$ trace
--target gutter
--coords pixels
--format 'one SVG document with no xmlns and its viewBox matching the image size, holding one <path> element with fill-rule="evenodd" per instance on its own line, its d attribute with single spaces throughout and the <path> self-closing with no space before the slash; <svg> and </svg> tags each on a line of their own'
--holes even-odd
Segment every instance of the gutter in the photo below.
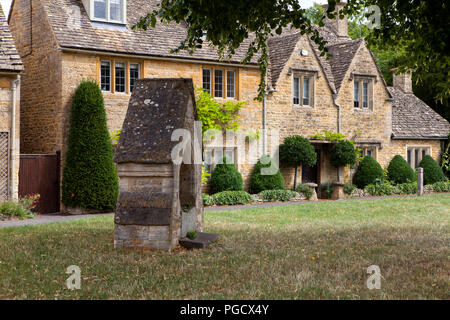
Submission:
<svg viewBox="0 0 450 320">
<path fill-rule="evenodd" d="M 131 54 L 115 53 L 106 51 L 90 50 L 85 49 L 67 48 L 63 47 L 58 49 L 64 52 L 77 53 L 96 55 L 111 56 L 118 57 L 139 59 L 154 60 L 176 62 L 195 63 L 199 63 L 211 65 L 229 66 L 233 67 L 258 68 L 259 70 L 259 66 L 255 64 L 229 63 L 213 61 L 203 59 L 187 58 L 173 58 L 160 56 L 140 55 Z"/>
<path fill-rule="evenodd" d="M 11 170 L 10 189 L 10 198 L 15 199 L 16 192 L 15 187 L 15 180 L 16 146 L 16 137 L 15 139 L 16 131 L 16 117 L 17 95 L 17 89 L 20 85 L 20 75 L 17 75 L 15 80 L 12 81 L 12 99 L 11 122 L 11 135 L 10 142 L 11 140 L 10 157 Z"/>
<path fill-rule="evenodd" d="M 337 110 L 337 133 L 340 133 L 341 121 L 341 109 L 340 105 L 337 104 L 338 95 L 337 93 L 332 95 L 333 100 L 333 104 L 336 106 Z"/>
<path fill-rule="evenodd" d="M 449 138 L 444 136 L 440 137 L 396 137 L 392 136 L 391 139 L 392 140 L 446 140 Z"/>
</svg>

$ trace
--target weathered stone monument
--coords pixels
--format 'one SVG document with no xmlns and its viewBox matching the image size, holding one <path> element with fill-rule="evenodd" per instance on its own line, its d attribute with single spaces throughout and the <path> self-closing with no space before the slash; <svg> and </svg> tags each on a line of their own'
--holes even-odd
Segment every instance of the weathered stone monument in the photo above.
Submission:
<svg viewBox="0 0 450 320">
<path fill-rule="evenodd" d="M 142 248 L 170 250 L 179 245 L 179 240 L 191 231 L 202 232 L 203 206 L 201 192 L 201 175 L 202 167 L 200 150 L 200 161 L 194 161 L 196 143 L 201 143 L 201 127 L 200 137 L 196 137 L 195 124 L 197 118 L 193 85 L 191 79 L 142 79 L 136 82 L 115 154 L 115 161 L 118 165 L 119 185 L 119 196 L 115 219 L 114 248 Z M 187 142 L 184 154 L 180 154 L 185 160 L 181 163 L 174 163 L 172 154 L 181 141 Z M 188 136 L 176 141 L 172 141 L 172 135 L 176 129 L 184 129 Z"/>
</svg>

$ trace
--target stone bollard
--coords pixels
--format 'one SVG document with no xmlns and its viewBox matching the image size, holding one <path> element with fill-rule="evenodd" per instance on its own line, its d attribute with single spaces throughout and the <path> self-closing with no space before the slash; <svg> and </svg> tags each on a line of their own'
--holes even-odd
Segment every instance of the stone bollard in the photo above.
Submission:
<svg viewBox="0 0 450 320">
<path fill-rule="evenodd" d="M 313 201 L 318 201 L 318 199 L 316 189 L 319 186 L 315 183 L 305 183 L 305 185 L 306 185 L 312 190 L 313 194 L 310 200 Z"/>
<path fill-rule="evenodd" d="M 418 178 L 417 182 L 418 190 L 418 196 L 422 196 L 423 194 L 423 168 L 418 167 Z"/>
</svg>

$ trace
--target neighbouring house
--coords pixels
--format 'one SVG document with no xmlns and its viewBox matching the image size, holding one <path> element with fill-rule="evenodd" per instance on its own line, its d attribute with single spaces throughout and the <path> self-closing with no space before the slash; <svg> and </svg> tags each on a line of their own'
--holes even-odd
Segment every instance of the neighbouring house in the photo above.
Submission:
<svg viewBox="0 0 450 320">
<path fill-rule="evenodd" d="M 20 73 L 23 69 L 23 65 L 16 49 L 14 40 L 11 34 L 4 14 L 0 6 L 0 202 L 11 199 L 16 200 L 18 197 L 18 180 L 20 156 Z"/>
<path fill-rule="evenodd" d="M 342 133 L 349 138 L 353 138 L 366 155 L 372 155 L 385 168 L 394 155 L 401 154 L 414 168 L 424 154 L 429 154 L 439 161 L 441 141 L 447 138 L 450 128 L 450 124 L 412 94 L 410 76 L 403 74 L 394 76 L 394 88 L 388 88 L 372 54 L 368 49 L 363 39 L 351 40 L 347 33 L 347 20 L 329 21 L 319 31 L 328 41 L 328 50 L 333 56 L 328 60 L 320 56 L 317 46 L 297 30 L 288 30 L 268 40 L 270 59 L 268 79 L 269 87 L 265 102 L 256 102 L 260 73 L 255 59 L 246 65 L 240 63 L 246 52 L 246 41 L 229 62 L 221 60 L 213 47 L 205 46 L 191 55 L 187 51 L 171 55 L 169 50 L 177 47 L 186 34 L 186 26 L 182 24 L 157 24 L 156 28 L 147 30 L 131 30 L 140 17 L 155 8 L 158 1 L 144 0 L 15 0 L 12 4 L 9 23 L 25 67 L 21 96 L 21 147 L 24 153 L 53 153 L 61 149 L 64 162 L 68 134 L 72 96 L 81 79 L 90 78 L 98 82 L 104 94 L 109 130 L 113 132 L 121 129 L 135 80 L 139 78 L 192 78 L 195 86 L 202 87 L 219 101 L 248 101 L 240 112 L 241 121 L 240 130 L 258 133 L 259 139 L 250 139 L 244 143 L 248 149 L 257 144 L 258 155 L 246 158 L 236 145 L 207 144 L 204 153 L 204 159 L 220 159 L 224 154 L 232 158 L 243 175 L 247 185 L 255 160 L 263 153 L 272 153 L 278 146 L 269 143 L 278 136 L 281 143 L 284 137 L 297 134 L 309 138 L 323 130 Z M 302 181 L 321 183 L 335 180 L 338 172 L 328 161 L 329 142 L 312 140 L 320 159 L 315 167 L 302 169 L 299 176 Z M 293 169 L 282 169 L 288 188 L 293 185 Z M 215 166 L 213 160 L 208 170 Z"/>
</svg>

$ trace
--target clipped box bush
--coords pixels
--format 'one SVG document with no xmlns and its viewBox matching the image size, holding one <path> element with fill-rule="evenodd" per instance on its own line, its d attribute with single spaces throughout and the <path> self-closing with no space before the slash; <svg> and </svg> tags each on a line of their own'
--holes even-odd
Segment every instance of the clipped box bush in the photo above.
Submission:
<svg viewBox="0 0 450 320">
<path fill-rule="evenodd" d="M 288 190 L 265 190 L 261 192 L 260 191 L 259 196 L 263 199 L 269 201 L 281 201 L 286 202 L 284 201 L 289 201 L 297 195 L 298 194 L 294 191 Z"/>
<path fill-rule="evenodd" d="M 424 185 L 433 184 L 437 182 L 443 181 L 447 180 L 447 179 L 438 163 L 429 155 L 425 155 L 419 165 L 419 167 L 422 167 L 424 172 L 423 181 Z"/>
<path fill-rule="evenodd" d="M 250 183 L 250 189 L 252 194 L 257 194 L 265 190 L 273 190 L 284 189 L 285 182 L 283 177 L 278 167 L 274 164 L 272 159 L 267 155 L 266 155 L 261 157 L 261 158 L 254 167 L 253 170 Z M 261 168 L 270 168 L 272 164 L 277 173 L 271 175 L 265 175 L 261 174 Z"/>
<path fill-rule="evenodd" d="M 222 191 L 224 192 L 217 193 L 211 196 L 212 200 L 215 205 L 228 205 L 247 204 L 253 201 L 253 199 L 250 194 L 244 191 Z"/>
<path fill-rule="evenodd" d="M 308 186 L 304 184 L 301 184 L 297 186 L 296 192 L 303 194 L 309 201 L 312 197 L 313 195 L 313 193 L 312 189 Z"/>
<path fill-rule="evenodd" d="M 390 162 L 387 171 L 387 178 L 392 182 L 396 184 L 410 183 L 416 180 L 416 174 L 415 172 L 404 158 L 400 155 L 396 155 Z"/>
<path fill-rule="evenodd" d="M 357 170 L 353 178 L 353 182 L 358 188 L 363 189 L 367 186 L 378 181 L 384 182 L 384 172 L 380 165 L 373 157 L 369 156 L 365 156 L 361 161 L 358 166 Z"/>
<path fill-rule="evenodd" d="M 68 143 L 68 148 L 62 182 L 62 203 L 69 208 L 80 208 L 107 211 L 115 210 L 118 194 L 118 180 L 115 163 L 113 161 L 113 152 L 108 129 L 103 97 L 98 84 L 94 81 L 83 80 L 78 87 L 73 98 L 71 119 Z"/>
<path fill-rule="evenodd" d="M 226 157 L 224 157 L 221 163 L 216 165 L 211 175 L 210 184 L 210 189 L 213 194 L 225 191 L 243 191 L 244 188 L 242 176 L 233 163 Z"/>
</svg>

